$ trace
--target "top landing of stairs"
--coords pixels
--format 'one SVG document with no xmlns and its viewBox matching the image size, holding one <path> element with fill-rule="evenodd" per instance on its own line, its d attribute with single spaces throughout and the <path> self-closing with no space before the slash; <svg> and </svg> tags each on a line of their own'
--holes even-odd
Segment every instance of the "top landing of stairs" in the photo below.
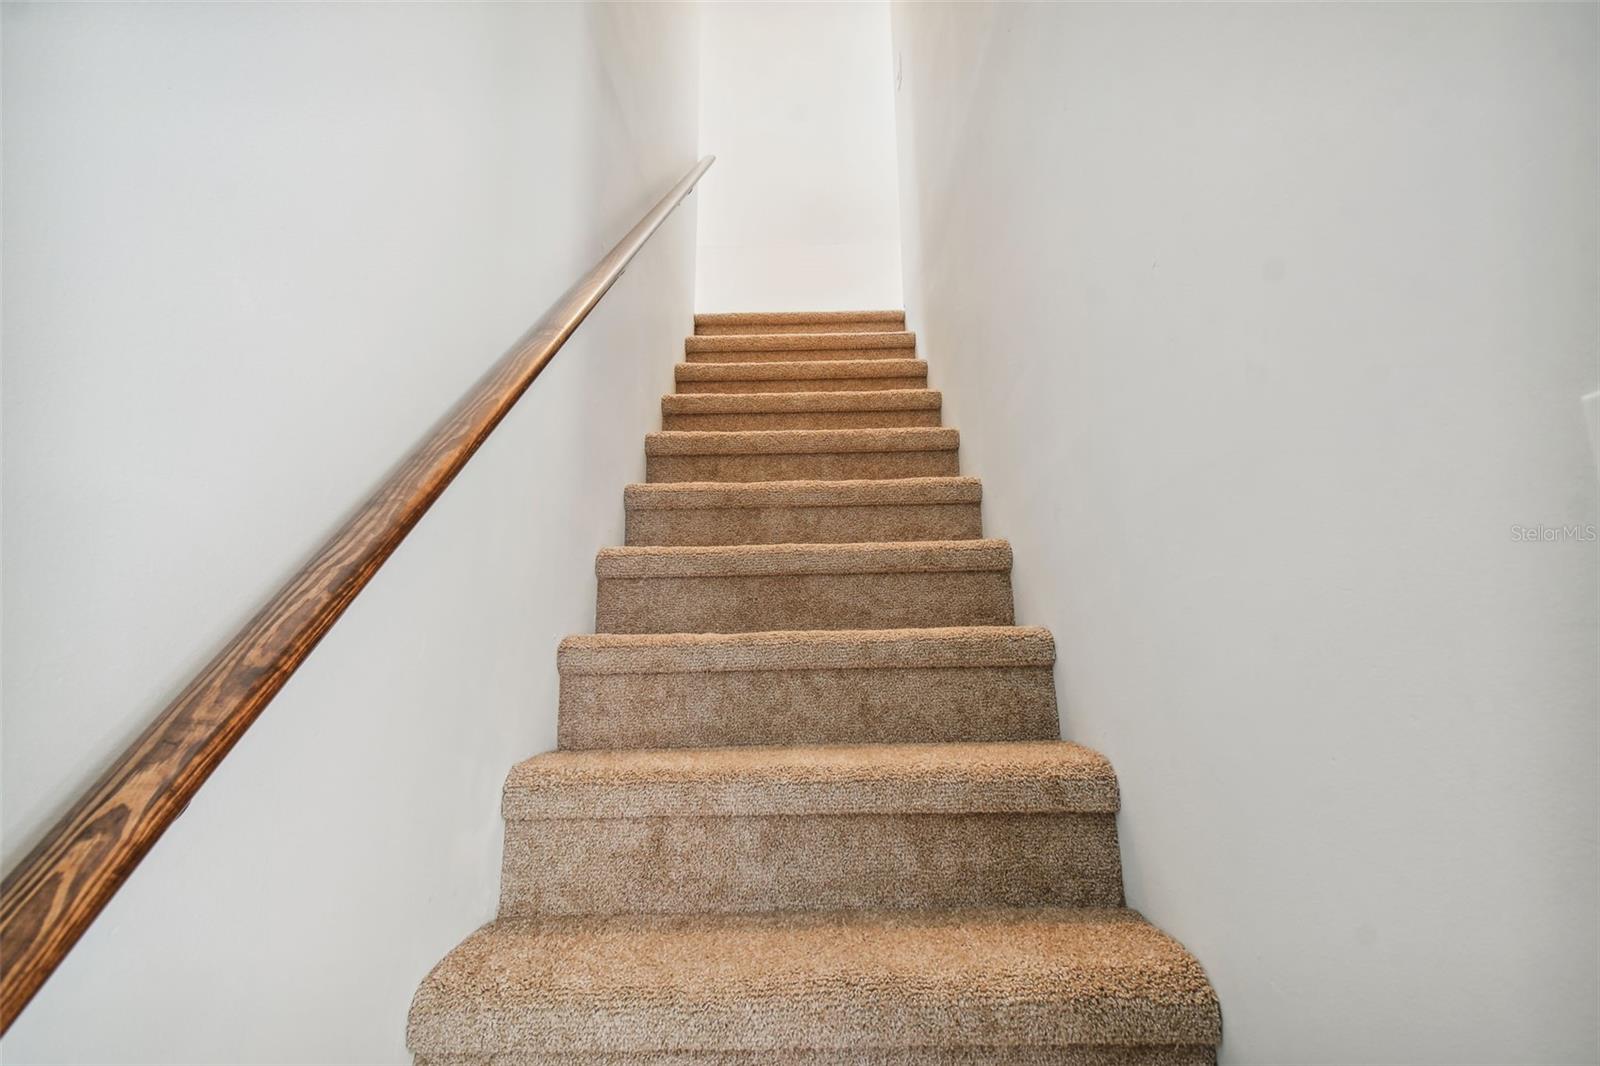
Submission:
<svg viewBox="0 0 1600 1066">
<path fill-rule="evenodd" d="M 707 313 L 695 315 L 695 334 L 702 336 L 745 334 L 902 332 L 906 330 L 904 310 L 839 311 L 760 312 Z"/>
</svg>

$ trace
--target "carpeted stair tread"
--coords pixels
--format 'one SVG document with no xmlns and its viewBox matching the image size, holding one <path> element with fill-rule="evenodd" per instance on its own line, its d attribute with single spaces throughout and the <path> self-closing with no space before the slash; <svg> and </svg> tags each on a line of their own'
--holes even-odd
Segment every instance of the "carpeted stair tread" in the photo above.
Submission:
<svg viewBox="0 0 1600 1066">
<path fill-rule="evenodd" d="M 747 633 L 587 634 L 568 636 L 558 646 L 558 668 L 563 675 L 795 671 L 817 669 L 842 670 L 892 670 L 977 667 L 1049 667 L 1055 662 L 1055 645 L 1049 630 L 1038 627 L 950 627 L 946 628 L 751 632 Z"/>
<path fill-rule="evenodd" d="M 755 350 L 783 351 L 789 350 L 870 349 L 914 349 L 917 345 L 915 332 L 901 331 L 795 333 L 791 334 L 739 334 L 686 337 L 684 350 L 689 353 L 739 352 Z"/>
<path fill-rule="evenodd" d="M 828 1051 L 866 1057 L 869 1049 L 1042 1046 L 1060 1049 L 1059 1062 L 1094 1062 L 1071 1053 L 1095 1046 L 1150 1049 L 1151 1056 L 1124 1060 L 1154 1064 L 1195 1060 L 1156 1058 L 1156 1048 L 1217 1044 L 1221 1021 L 1215 996 L 1197 960 L 1132 910 L 1039 907 L 568 918 L 502 919 L 479 930 L 449 954 L 424 980 L 409 1010 L 408 1043 L 418 1056 L 503 1055 L 503 1062 L 534 1062 L 544 1053 L 637 1054 L 641 1063 L 669 1051 Z"/>
<path fill-rule="evenodd" d="M 742 482 L 839 479 L 851 480 L 957 476 L 959 472 L 959 433 L 955 429 L 939 427 L 901 427 L 868 429 L 712 431 L 665 431 L 648 434 L 645 439 L 646 479 L 651 482 L 715 481 Z"/>
<path fill-rule="evenodd" d="M 1012 555 L 1009 545 L 1000 539 L 850 544 L 787 544 L 712 546 L 646 546 L 603 549 L 596 557 L 597 595 L 595 631 L 603 633 L 741 632 L 806 629 L 849 629 L 1011 625 L 1014 619 L 1010 575 Z"/>
<path fill-rule="evenodd" d="M 808 360 L 765 362 L 681 362 L 675 369 L 676 390 L 680 394 L 778 392 L 849 391 L 874 391 L 923 388 L 926 384 L 927 363 L 919 359 L 868 359 L 864 360 Z"/>
<path fill-rule="evenodd" d="M 843 322 L 875 322 L 903 328 L 906 318 L 904 309 L 846 309 L 840 310 L 701 312 L 694 315 L 695 327 L 765 326 Z"/>
<path fill-rule="evenodd" d="M 903 310 L 705 313 L 694 315 L 695 335 L 702 335 L 807 332 L 841 332 L 900 331 L 905 329 L 905 314 Z"/>
<path fill-rule="evenodd" d="M 417 1057 L 413 1066 L 1216 1066 L 1215 1049 L 1207 1046 L 1106 1045 L 1057 1047 L 1019 1045 L 1015 1046 L 931 1047 L 831 1049 L 787 1049 L 776 1051 L 712 1051 L 690 1050 L 662 1052 L 578 1053 L 527 1052 L 514 1049 L 503 1054 Z"/>
<path fill-rule="evenodd" d="M 900 744 L 652 749 L 597 751 L 556 751 L 535 756 L 513 767 L 504 788 L 503 813 L 508 820 L 535 818 L 603 818 L 877 814 L 1115 812 L 1118 808 L 1118 783 L 1107 759 L 1090 749 L 1057 740 L 957 744 Z"/>
<path fill-rule="evenodd" d="M 718 363 L 906 359 L 914 358 L 916 345 L 915 333 L 903 331 L 758 334 L 733 334 L 687 337 L 685 343 L 685 361 L 689 363 Z"/>
<path fill-rule="evenodd" d="M 1120 906 L 1123 901 L 1115 822 L 1117 782 L 1103 757 L 1057 739 L 1010 743 L 792 746 L 554 752 L 532 758 L 512 769 L 502 796 L 506 828 L 500 913 L 504 916 L 547 914 L 693 913 L 899 906 Z"/>
<path fill-rule="evenodd" d="M 604 548 L 596 555 L 597 578 L 713 577 L 822 574 L 933 573 L 964 571 L 1011 571 L 1012 553 L 1007 541 L 999 539 L 918 542 L 704 546 L 645 546 Z"/>
<path fill-rule="evenodd" d="M 629 484 L 624 489 L 625 506 L 639 510 L 742 509 L 773 507 L 818 507 L 885 506 L 908 504 L 962 504 L 982 502 L 981 479 L 969 477 L 937 477 L 884 480 L 759 482 L 753 483 L 705 483 Z"/>
<path fill-rule="evenodd" d="M 627 545 L 680 545 L 865 542 L 970 539 L 981 537 L 981 481 L 972 477 L 912 477 L 896 479 L 771 481 L 761 482 L 683 482 L 641 483 L 624 487 Z"/>
<path fill-rule="evenodd" d="M 792 412 L 800 413 L 821 412 L 913 410 L 940 410 L 943 396 L 937 391 L 921 389 L 902 389 L 854 392 L 708 394 L 669 394 L 662 397 L 662 413 L 672 415 L 693 415 Z"/>
<path fill-rule="evenodd" d="M 868 453 L 917 451 L 956 451 L 959 447 L 959 431 L 944 427 L 907 427 L 879 429 L 784 430 L 722 432 L 664 431 L 646 434 L 646 455 L 732 455 L 755 454 L 778 455 L 861 452 Z"/>
<path fill-rule="evenodd" d="M 1119 906 L 1124 902 L 1115 823 L 1116 781 L 1103 757 L 1057 740 L 1007 743 L 757 747 L 554 752 L 517 765 L 507 780 L 502 804 L 506 823 L 500 914 L 510 916 L 561 914 L 709 913 L 861 907 L 990 906 Z"/>
<path fill-rule="evenodd" d="M 895 389 L 864 391 L 682 394 L 663 395 L 661 403 L 664 430 L 751 430 L 774 429 L 873 428 L 939 425 L 943 397 L 940 392 L 923 389 Z"/>
<path fill-rule="evenodd" d="M 935 629 L 831 630 L 726 634 L 602 634 L 568 637 L 557 652 L 560 683 L 559 744 L 564 749 L 753 745 L 1040 740 L 1060 737 L 1052 670 L 1056 650 L 1047 629 L 985 626 Z"/>
</svg>

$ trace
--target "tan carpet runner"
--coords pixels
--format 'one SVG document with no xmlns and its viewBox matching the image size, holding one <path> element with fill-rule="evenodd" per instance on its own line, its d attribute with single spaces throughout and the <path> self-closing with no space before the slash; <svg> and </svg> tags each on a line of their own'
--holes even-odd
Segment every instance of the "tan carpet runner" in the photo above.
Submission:
<svg viewBox="0 0 1600 1066">
<path fill-rule="evenodd" d="M 927 364 L 919 359 L 854 359 L 762 362 L 679 363 L 675 371 L 676 391 L 684 395 L 792 392 L 870 391 L 920 389 L 926 386 Z"/>
<path fill-rule="evenodd" d="M 904 311 L 836 311 L 832 312 L 746 312 L 702 314 L 695 316 L 695 335 L 700 337 L 730 334 L 764 336 L 791 333 L 817 334 L 904 331 L 906 325 Z"/>
<path fill-rule="evenodd" d="M 1052 670 L 1054 647 L 1047 630 L 1004 627 L 944 629 L 858 630 L 733 634 L 603 635 L 570 637 L 561 644 L 559 745 L 564 749 L 740 745 L 837 744 L 1055 739 L 1059 734 Z"/>
<path fill-rule="evenodd" d="M 648 434 L 645 439 L 646 477 L 650 482 L 713 481 L 740 482 L 788 480 L 848 480 L 951 476 L 958 475 L 959 436 L 956 430 L 934 427 L 846 429 L 797 429 L 746 431 L 668 431 Z"/>
<path fill-rule="evenodd" d="M 999 540 L 960 540 L 894 544 L 789 544 L 712 547 L 631 547 L 604 549 L 597 558 L 597 633 L 728 633 L 785 630 L 923 628 L 1012 624 L 1010 546 Z"/>
<path fill-rule="evenodd" d="M 629 485 L 624 491 L 628 545 L 818 543 L 967 539 L 981 537 L 981 486 L 978 479 L 951 477 L 880 480 L 828 481 L 789 481 L 740 484 L 689 483 Z"/>
<path fill-rule="evenodd" d="M 833 360 L 911 359 L 915 357 L 915 334 L 908 332 L 880 332 L 859 333 L 695 336 L 687 339 L 685 357 L 687 363 L 780 362 Z"/>
<path fill-rule="evenodd" d="M 646 435 L 647 483 L 625 487 L 626 545 L 598 553 L 596 633 L 566 638 L 559 647 L 559 750 L 515 765 L 505 786 L 500 916 L 453 951 L 424 979 L 411 1007 L 407 1045 L 425 1066 L 642 1066 L 1037 1066 L 1199 1066 L 1214 1063 L 1221 1023 L 1217 999 L 1197 960 L 1123 904 L 1115 773 L 1100 754 L 1060 740 L 1049 632 L 1014 625 L 1009 544 L 982 536 L 980 483 L 958 475 L 958 433 L 945 427 L 901 311 L 700 315 L 677 372 L 678 394 L 662 398 L 663 431 Z"/>
<path fill-rule="evenodd" d="M 781 429 L 888 428 L 940 425 L 942 395 L 922 388 L 875 391 L 856 391 L 674 395 L 661 398 L 664 430 L 758 430 Z"/>
</svg>

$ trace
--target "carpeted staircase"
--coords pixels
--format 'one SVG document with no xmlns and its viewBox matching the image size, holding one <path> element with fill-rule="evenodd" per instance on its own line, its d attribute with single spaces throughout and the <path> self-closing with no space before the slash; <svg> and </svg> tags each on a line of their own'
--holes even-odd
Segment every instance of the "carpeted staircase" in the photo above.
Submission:
<svg viewBox="0 0 1600 1066">
<path fill-rule="evenodd" d="M 504 788 L 506 834 L 499 918 L 472 935 L 429 973 L 412 1002 L 407 1044 L 426 1066 L 659 1063 L 701 1066 L 1044 1064 L 1188 1066 L 1214 1062 L 1221 1013 L 1199 963 L 1122 903 L 1115 774 L 1103 756 L 1059 740 L 1049 632 L 1014 624 L 1008 543 L 981 537 L 979 482 L 958 476 L 957 431 L 940 427 L 940 405 L 900 312 L 700 315 L 663 411 L 664 431 L 646 436 L 647 484 L 626 487 L 627 546 L 599 552 L 596 634 L 570 637 L 560 645 L 559 750 L 516 765 Z"/>
</svg>

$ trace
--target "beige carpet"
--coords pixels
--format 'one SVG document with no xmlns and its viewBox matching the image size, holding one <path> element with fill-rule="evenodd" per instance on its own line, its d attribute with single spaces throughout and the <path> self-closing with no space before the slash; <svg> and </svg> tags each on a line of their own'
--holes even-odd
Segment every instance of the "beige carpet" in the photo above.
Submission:
<svg viewBox="0 0 1600 1066">
<path fill-rule="evenodd" d="M 942 394 L 924 389 L 900 389 L 880 391 L 858 391 L 673 395 L 662 399 L 663 426 L 664 430 L 754 430 L 779 429 L 890 428 L 940 425 Z"/>
<path fill-rule="evenodd" d="M 792 392 L 870 391 L 918 389 L 926 387 L 927 365 L 922 359 L 812 360 L 767 362 L 753 362 L 680 363 L 675 370 L 676 392 L 686 395 Z"/>
<path fill-rule="evenodd" d="M 646 478 L 651 482 L 713 481 L 740 482 L 796 480 L 851 480 L 957 476 L 959 435 L 954 429 L 935 427 L 804 429 L 745 431 L 665 431 L 645 435 Z M 781 367 L 800 364 L 767 364 Z"/>
<path fill-rule="evenodd" d="M 450 953 L 424 980 L 411 1007 L 407 1044 L 426 1066 L 639 1066 L 978 1066 L 1197 1066 L 1215 1062 L 1221 1011 L 1198 961 L 1124 905 L 1116 824 L 1118 780 L 1102 755 L 1059 739 L 1050 633 L 1014 625 L 1009 544 L 982 536 L 980 484 L 959 474 L 957 433 L 940 425 L 941 406 L 900 311 L 699 315 L 658 433 L 646 435 L 647 483 L 624 489 L 628 545 L 598 552 L 596 633 L 569 637 L 559 646 L 559 750 L 516 764 L 505 784 L 500 916 Z"/>
<path fill-rule="evenodd" d="M 905 314 L 898 310 L 874 311 L 798 312 L 748 312 L 701 314 L 695 316 L 695 334 L 700 337 L 730 334 L 764 336 L 791 333 L 822 334 L 830 333 L 897 332 L 905 330 Z"/>
<path fill-rule="evenodd" d="M 740 335 L 694 336 L 686 340 L 685 358 L 688 363 L 779 362 L 831 360 L 912 359 L 915 355 L 915 334 L 908 332 L 875 331 L 870 332 L 821 334 L 796 333 L 765 335 Z"/>
<path fill-rule="evenodd" d="M 603 549 L 597 559 L 597 633 L 752 632 L 833 629 L 861 630 L 1011 625 L 1013 617 L 1010 577 L 1011 550 L 1004 540 L 966 540 L 928 542 L 649 547 Z"/>
<path fill-rule="evenodd" d="M 1030 740 L 1059 736 L 1052 670 L 1055 646 L 1045 630 L 1004 627 L 939 629 L 568 637 L 559 650 L 560 692 L 559 742 L 563 749 Z"/>
<path fill-rule="evenodd" d="M 883 480 L 799 481 L 734 484 L 710 483 L 631 484 L 624 491 L 628 545 L 704 545 L 794 543 L 857 543 L 881 541 L 973 539 L 981 536 L 981 484 L 976 478 L 938 477 Z M 823 395 L 888 395 L 839 393 Z"/>
</svg>

